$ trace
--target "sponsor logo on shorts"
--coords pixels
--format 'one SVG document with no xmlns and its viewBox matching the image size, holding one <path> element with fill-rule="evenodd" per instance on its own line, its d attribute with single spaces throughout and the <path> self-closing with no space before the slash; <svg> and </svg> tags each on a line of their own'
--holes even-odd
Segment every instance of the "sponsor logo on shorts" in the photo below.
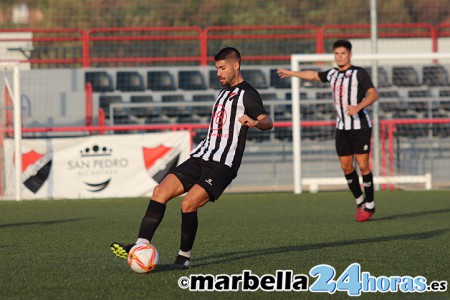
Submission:
<svg viewBox="0 0 450 300">
<path fill-rule="evenodd" d="M 213 185 L 212 180 L 213 179 L 208 179 L 204 181 L 209 184 L 211 187 Z"/>
</svg>

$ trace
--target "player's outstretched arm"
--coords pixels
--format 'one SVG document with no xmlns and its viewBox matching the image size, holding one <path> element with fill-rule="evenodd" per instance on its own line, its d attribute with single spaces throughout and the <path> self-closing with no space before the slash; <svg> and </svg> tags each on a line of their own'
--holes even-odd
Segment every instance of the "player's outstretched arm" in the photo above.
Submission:
<svg viewBox="0 0 450 300">
<path fill-rule="evenodd" d="M 318 75 L 318 72 L 309 70 L 301 71 L 293 71 L 285 69 L 279 69 L 278 68 L 277 73 L 280 78 L 297 77 L 301 79 L 312 81 L 320 81 L 320 79 Z"/>
</svg>

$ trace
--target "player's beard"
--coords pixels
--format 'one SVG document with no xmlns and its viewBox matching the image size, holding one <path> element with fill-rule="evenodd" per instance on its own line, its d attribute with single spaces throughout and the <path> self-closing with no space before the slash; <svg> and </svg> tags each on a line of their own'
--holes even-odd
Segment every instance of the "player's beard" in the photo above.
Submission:
<svg viewBox="0 0 450 300">
<path fill-rule="evenodd" d="M 227 87 L 227 88 L 232 86 L 235 80 L 235 77 L 237 76 L 234 76 L 228 80 L 224 82 L 223 86 L 226 87 Z"/>
</svg>

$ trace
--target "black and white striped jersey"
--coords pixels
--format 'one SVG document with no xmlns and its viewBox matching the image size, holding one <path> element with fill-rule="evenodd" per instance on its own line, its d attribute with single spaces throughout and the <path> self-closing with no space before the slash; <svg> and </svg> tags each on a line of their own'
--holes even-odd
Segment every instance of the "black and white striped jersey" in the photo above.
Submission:
<svg viewBox="0 0 450 300">
<path fill-rule="evenodd" d="M 350 68 L 344 71 L 340 71 L 336 68 L 331 69 L 323 72 L 319 72 L 318 75 L 322 82 L 329 82 L 332 89 L 335 108 L 337 112 L 336 128 L 342 130 L 362 129 L 363 128 L 372 127 L 371 119 L 366 109 L 362 109 L 357 115 L 349 116 L 346 112 L 347 106 L 351 105 L 355 106 L 363 100 L 368 89 L 373 88 L 374 86 L 370 77 L 365 69 L 355 66 L 351 66 Z"/>
<path fill-rule="evenodd" d="M 202 158 L 207 161 L 214 161 L 222 163 L 230 167 L 236 174 L 240 166 L 245 147 L 247 132 L 249 128 L 246 126 L 242 126 L 238 119 L 245 114 L 254 119 L 263 114 L 267 114 L 259 94 L 251 85 L 244 81 L 232 87 L 222 89 L 219 93 L 213 107 L 209 128 L 206 136 L 191 153 L 192 157 Z"/>
</svg>

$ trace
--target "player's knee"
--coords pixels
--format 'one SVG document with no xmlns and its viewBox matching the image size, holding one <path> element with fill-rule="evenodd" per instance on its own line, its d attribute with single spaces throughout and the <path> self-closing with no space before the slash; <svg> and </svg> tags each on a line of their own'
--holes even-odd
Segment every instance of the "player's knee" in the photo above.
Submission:
<svg viewBox="0 0 450 300">
<path fill-rule="evenodd" d="M 152 195 L 152 199 L 154 199 L 156 201 L 162 201 L 166 202 L 167 201 L 169 196 L 168 197 L 167 191 L 166 191 L 159 185 L 157 185 L 154 189 Z"/>
<path fill-rule="evenodd" d="M 192 212 L 197 210 L 198 208 L 198 206 L 189 198 L 185 197 L 182 201 L 181 204 L 181 208 L 182 212 Z"/>
<path fill-rule="evenodd" d="M 360 163 L 359 161 L 358 166 L 362 174 L 365 174 L 370 173 L 370 168 L 369 163 L 361 162 Z"/>
<path fill-rule="evenodd" d="M 205 200 L 200 200 L 193 197 L 189 195 L 186 195 L 183 199 L 181 203 L 181 206 L 182 212 L 192 212 L 196 211 L 202 206 L 207 203 L 207 199 Z"/>
<path fill-rule="evenodd" d="M 345 174 L 349 174 L 353 172 L 354 168 L 352 165 L 345 164 L 341 164 L 341 168 L 344 173 Z"/>
</svg>

